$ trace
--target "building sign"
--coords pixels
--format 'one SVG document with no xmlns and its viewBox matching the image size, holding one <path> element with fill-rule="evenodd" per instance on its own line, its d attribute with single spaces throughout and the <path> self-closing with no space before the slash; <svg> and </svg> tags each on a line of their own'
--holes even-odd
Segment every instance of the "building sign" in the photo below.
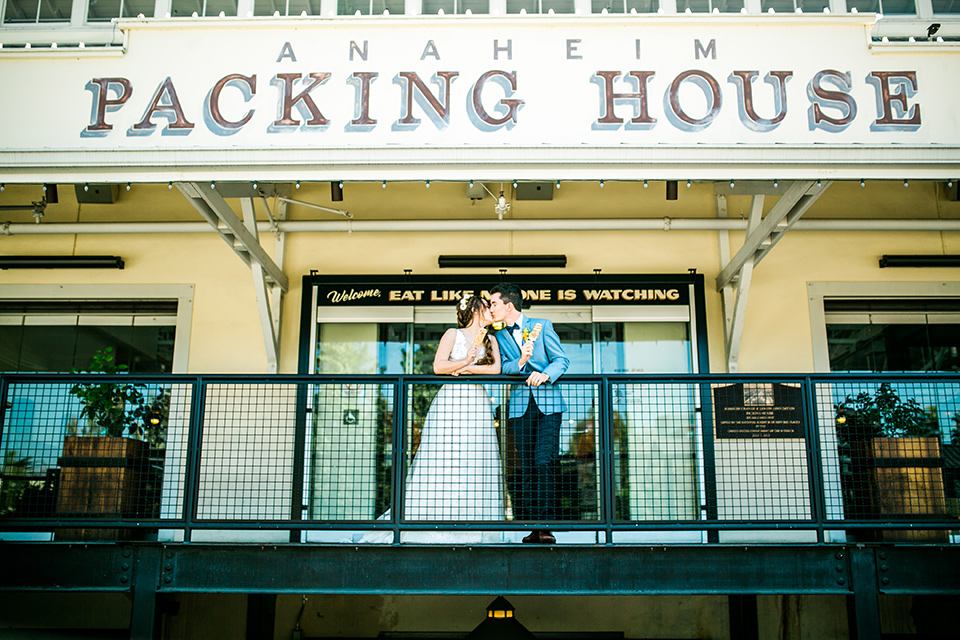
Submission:
<svg viewBox="0 0 960 640">
<path fill-rule="evenodd" d="M 112 153 L 129 150 L 174 154 L 185 149 L 232 150 L 300 149 L 319 152 L 358 148 L 504 147 L 548 147 L 695 144 L 699 146 L 853 144 L 907 144 L 958 145 L 960 134 L 952 92 L 957 56 L 938 51 L 875 55 L 864 37 L 873 17 L 807 16 L 765 20 L 762 30 L 750 22 L 697 19 L 530 18 L 430 20 L 241 20 L 204 27 L 198 22 L 120 20 L 129 37 L 123 55 L 85 51 L 83 56 L 1 52 L 0 65 L 5 87 L 20 97 L 0 105 L 0 161 L 4 152 L 68 149 Z"/>
<path fill-rule="evenodd" d="M 530 304 L 582 306 L 591 305 L 690 305 L 690 286 L 697 276 L 639 276 L 613 276 L 600 280 L 592 276 L 559 276 L 551 277 L 509 276 L 509 280 L 519 286 L 523 292 L 525 306 Z M 452 277 L 396 278 L 388 276 L 365 278 L 354 278 L 344 283 L 334 276 L 329 279 L 317 277 L 313 284 L 316 288 L 316 301 L 318 306 L 329 307 L 366 306 L 449 306 L 468 294 L 489 298 L 491 289 L 500 281 L 498 277 L 487 278 L 474 276 Z"/>
<path fill-rule="evenodd" d="M 801 388 L 785 384 L 752 383 L 740 383 L 713 388 L 716 435 L 718 439 L 804 438 Z"/>
</svg>

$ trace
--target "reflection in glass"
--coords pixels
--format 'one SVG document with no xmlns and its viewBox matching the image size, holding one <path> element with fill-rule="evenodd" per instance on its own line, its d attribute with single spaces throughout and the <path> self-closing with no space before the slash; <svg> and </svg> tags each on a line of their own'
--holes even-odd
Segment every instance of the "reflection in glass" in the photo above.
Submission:
<svg viewBox="0 0 960 640">
<path fill-rule="evenodd" d="M 960 371 L 960 358 L 957 353 L 960 348 L 960 325 L 942 324 L 827 324 L 827 333 L 831 371 L 870 371 L 874 372 L 895 371 Z"/>
</svg>

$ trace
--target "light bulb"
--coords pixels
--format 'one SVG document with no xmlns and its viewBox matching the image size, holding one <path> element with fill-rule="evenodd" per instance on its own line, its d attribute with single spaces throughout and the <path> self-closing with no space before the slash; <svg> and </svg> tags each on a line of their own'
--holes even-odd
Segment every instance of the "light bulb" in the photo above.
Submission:
<svg viewBox="0 0 960 640">
<path fill-rule="evenodd" d="M 254 180 L 252 185 L 254 190 L 256 190 L 258 187 L 258 181 L 256 180 Z"/>
<path fill-rule="evenodd" d="M 686 188 L 691 188 L 691 184 L 692 184 L 690 179 L 689 178 L 686 182 Z"/>
<path fill-rule="evenodd" d="M 425 188 L 429 189 L 430 187 L 430 181 L 428 180 L 426 180 L 425 184 Z"/>
<path fill-rule="evenodd" d="M 908 181 L 909 180 L 905 179 L 903 184 L 906 189 L 909 186 Z"/>
<path fill-rule="evenodd" d="M 556 189 L 560 190 L 561 185 L 559 180 L 557 180 L 556 183 Z"/>
<path fill-rule="evenodd" d="M 604 181 L 602 178 L 599 183 L 600 188 L 604 188 Z"/>
<path fill-rule="evenodd" d="M 215 189 L 216 188 L 215 181 L 211 181 L 210 186 L 211 189 Z"/>
<path fill-rule="evenodd" d="M 779 184 L 777 179 L 774 179 L 773 183 L 773 187 L 776 189 L 778 188 L 778 184 Z"/>
<path fill-rule="evenodd" d="M 469 187 L 472 189 L 474 186 L 474 182 L 471 178 L 471 180 L 469 180 Z"/>
<path fill-rule="evenodd" d="M 384 179 L 382 182 L 382 189 L 385 189 L 387 185 L 386 181 Z"/>
<path fill-rule="evenodd" d="M 643 183 L 643 188 L 646 189 L 648 188 L 648 184 L 647 180 L 644 180 Z"/>
<path fill-rule="evenodd" d="M 730 188 L 734 188 L 735 183 L 733 179 L 731 179 L 730 184 Z"/>
<path fill-rule="evenodd" d="M 168 190 L 172 190 L 172 181 L 171 181 L 169 182 L 168 183 Z"/>
<path fill-rule="evenodd" d="M 865 180 L 861 178 L 860 183 L 861 188 L 864 188 L 865 186 Z"/>
<path fill-rule="evenodd" d="M 301 186 L 301 184 L 299 180 L 296 180 L 295 184 L 295 188 L 299 190 Z"/>
<path fill-rule="evenodd" d="M 512 184 L 515 190 L 516 189 L 518 185 L 518 182 L 515 178 L 512 183 Z"/>
<path fill-rule="evenodd" d="M 820 179 L 819 178 L 816 182 L 816 186 L 819 188 L 821 188 L 822 184 Z"/>
<path fill-rule="evenodd" d="M 84 192 L 88 192 L 89 190 L 89 184 L 87 183 L 85 183 L 83 188 Z"/>
<path fill-rule="evenodd" d="M 131 190 L 131 186 L 130 182 L 127 182 L 126 186 L 126 190 L 129 191 Z"/>
</svg>

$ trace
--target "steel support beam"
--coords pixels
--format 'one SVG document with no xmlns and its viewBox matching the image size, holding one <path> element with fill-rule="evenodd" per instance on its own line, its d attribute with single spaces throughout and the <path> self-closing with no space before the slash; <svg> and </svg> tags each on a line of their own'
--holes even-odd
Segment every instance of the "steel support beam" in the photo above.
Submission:
<svg viewBox="0 0 960 640">
<path fill-rule="evenodd" d="M 852 592 L 848 597 L 848 624 L 851 640 L 863 640 L 881 638 L 879 602 L 879 590 L 875 550 L 871 548 L 857 548 L 849 550 L 850 560 L 849 564 Z"/>
<path fill-rule="evenodd" d="M 876 594 L 960 595 L 960 547 L 927 545 L 850 547 L 842 545 L 710 545 L 657 547 L 560 545 L 531 547 L 518 545 L 458 546 L 315 545 L 303 544 L 252 545 L 207 544 L 0 542 L 0 591 L 94 591 L 139 592 L 146 599 L 156 584 L 156 593 L 199 592 L 267 593 L 440 594 L 549 594 L 566 595 L 667 594 L 851 594 L 862 590 L 859 617 L 870 611 Z"/>
<path fill-rule="evenodd" d="M 221 195 L 213 188 L 196 183 L 176 182 L 177 187 L 202 216 L 209 223 L 248 266 L 258 265 L 264 270 L 264 276 L 270 284 L 278 286 L 284 291 L 288 290 L 288 279 L 282 270 L 266 252 L 229 206 Z"/>
<path fill-rule="evenodd" d="M 725 305 L 730 304 L 732 297 L 732 309 L 725 306 L 724 312 L 725 320 L 729 319 L 725 326 L 726 334 L 725 346 L 727 358 L 727 366 L 729 374 L 739 372 L 739 352 L 743 331 L 747 304 L 754 265 L 756 260 L 751 257 L 744 262 L 736 279 L 729 282 L 723 287 L 722 291 L 727 292 L 722 299 Z M 761 224 L 764 195 L 754 195 L 751 200 L 751 204 L 747 229 L 747 237 L 754 233 Z M 735 297 L 729 292 L 736 282 L 736 293 Z M 729 255 L 729 247 L 726 253 Z"/>
<path fill-rule="evenodd" d="M 791 184 L 757 228 L 748 232 L 742 247 L 723 269 L 717 279 L 717 290 L 722 291 L 723 287 L 736 282 L 743 266 L 747 261 L 752 259 L 755 267 L 783 236 L 827 189 L 831 182 L 822 182 L 820 187 L 814 181 L 798 181 Z"/>
<path fill-rule="evenodd" d="M 268 282 L 265 270 L 259 262 L 251 260 L 250 265 L 253 280 L 253 284 L 262 331 L 267 361 L 267 372 L 272 374 L 278 372 L 280 324 L 278 315 L 280 299 L 284 290 L 277 284 Z M 241 205 L 244 226 L 259 246 L 259 236 L 255 212 L 255 202 L 253 198 L 242 198 Z M 282 271 L 282 252 L 278 259 L 278 266 Z M 283 235 L 277 232 L 278 236 Z"/>
<path fill-rule="evenodd" d="M 157 611 L 158 588 L 161 574 L 162 548 L 158 545 L 141 545 L 136 548 L 135 561 L 135 568 L 133 578 L 133 599 L 131 615 L 130 634 L 130 640 L 154 640 L 159 638 L 159 629 Z"/>
</svg>

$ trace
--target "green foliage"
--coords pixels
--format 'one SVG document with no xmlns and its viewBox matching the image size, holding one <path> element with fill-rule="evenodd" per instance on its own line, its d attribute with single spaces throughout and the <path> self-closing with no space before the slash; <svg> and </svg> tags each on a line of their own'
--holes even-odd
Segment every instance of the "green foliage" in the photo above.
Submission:
<svg viewBox="0 0 960 640">
<path fill-rule="evenodd" d="M 91 435 L 122 436 L 126 431 L 133 435 L 141 434 L 152 413 L 145 391 L 145 385 L 137 383 L 77 383 L 70 388 L 70 393 L 78 398 L 83 406 L 80 416 L 88 419 L 92 428 Z M 108 347 L 95 353 L 87 372 L 74 370 L 74 373 L 95 373 L 112 374 L 123 373 L 127 369 L 126 365 L 116 363 L 113 349 Z"/>
<path fill-rule="evenodd" d="M 29 481 L 27 477 L 31 470 L 32 462 L 32 457 L 20 457 L 17 450 L 11 449 L 6 451 L 2 469 L 0 473 L 0 509 L 0 516 L 7 516 L 15 513 Z"/>
<path fill-rule="evenodd" d="M 913 399 L 901 399 L 890 383 L 881 383 L 874 395 L 863 392 L 854 397 L 848 394 L 843 403 L 835 404 L 837 415 L 845 418 L 845 430 L 857 429 L 865 435 L 892 437 L 917 436 L 921 437 L 936 435 L 938 423 L 935 409 L 926 410 Z"/>
</svg>

